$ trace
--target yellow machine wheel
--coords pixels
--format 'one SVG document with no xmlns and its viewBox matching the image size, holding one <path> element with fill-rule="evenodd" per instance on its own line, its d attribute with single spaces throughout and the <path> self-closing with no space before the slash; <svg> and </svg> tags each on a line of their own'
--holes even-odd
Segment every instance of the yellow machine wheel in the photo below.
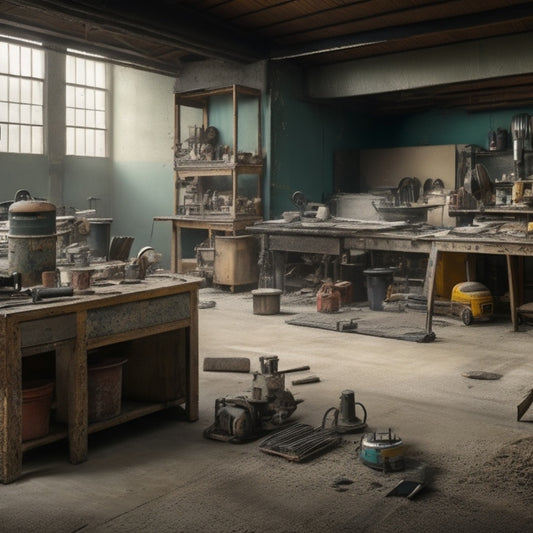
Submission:
<svg viewBox="0 0 533 533">
<path fill-rule="evenodd" d="M 473 314 L 471 310 L 472 309 L 466 308 L 461 312 L 461 318 L 464 324 L 467 326 L 471 325 L 473 321 Z"/>
</svg>

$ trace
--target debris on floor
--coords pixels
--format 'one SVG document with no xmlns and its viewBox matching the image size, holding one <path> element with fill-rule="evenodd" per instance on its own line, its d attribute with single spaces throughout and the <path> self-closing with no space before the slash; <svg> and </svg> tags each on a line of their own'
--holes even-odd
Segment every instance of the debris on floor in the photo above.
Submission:
<svg viewBox="0 0 533 533">
<path fill-rule="evenodd" d="M 525 413 L 526 413 L 533 402 L 533 389 L 531 389 L 524 399 L 517 407 L 517 421 L 520 421 Z"/>
<path fill-rule="evenodd" d="M 249 373 L 250 369 L 250 359 L 243 357 L 205 357 L 203 364 L 203 371 L 230 372 L 236 372 Z"/>
<path fill-rule="evenodd" d="M 311 375 L 311 376 L 290 381 L 292 385 L 299 385 L 315 383 L 320 382 L 320 378 L 319 377 L 315 375 Z"/>
<path fill-rule="evenodd" d="M 322 313 L 304 313 L 298 314 L 286 320 L 286 324 L 344 332 L 417 342 L 432 342 L 436 339 L 434 332 L 426 333 L 419 313 L 393 313 L 357 310 L 358 311 L 349 310 L 344 312 L 326 314 Z M 421 323 L 418 329 L 416 325 L 417 320 Z"/>
<path fill-rule="evenodd" d="M 341 492 L 347 491 L 347 485 L 353 484 L 352 480 L 343 476 L 338 476 L 334 481 L 332 485 L 332 486 L 336 491 Z"/>
<path fill-rule="evenodd" d="M 499 380 L 502 376 L 502 374 L 490 372 L 482 371 L 469 371 L 462 373 L 462 376 L 470 379 L 485 380 Z"/>
<path fill-rule="evenodd" d="M 216 302 L 214 301 L 200 301 L 198 304 L 198 308 L 200 309 L 204 309 L 213 308 L 216 306 Z"/>
<path fill-rule="evenodd" d="M 261 442 L 259 449 L 264 452 L 269 454 L 278 455 L 290 461 L 299 462 L 313 458 L 338 445 L 342 439 L 334 430 L 297 423 L 275 433 Z"/>
<path fill-rule="evenodd" d="M 400 496 L 405 497 L 408 499 L 412 499 L 416 494 L 420 492 L 424 486 L 424 484 L 417 481 L 407 480 L 402 480 L 388 493 L 386 495 L 387 497 L 394 496 Z"/>
</svg>

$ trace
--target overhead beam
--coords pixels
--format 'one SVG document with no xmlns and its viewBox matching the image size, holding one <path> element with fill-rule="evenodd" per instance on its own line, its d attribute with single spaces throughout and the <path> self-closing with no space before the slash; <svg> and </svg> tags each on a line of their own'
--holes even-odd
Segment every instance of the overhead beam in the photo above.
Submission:
<svg viewBox="0 0 533 533">
<path fill-rule="evenodd" d="M 0 16 L 0 21 L 7 25 L 22 26 L 41 35 L 54 33 L 83 41 L 83 32 L 73 36 L 72 27 L 83 25 L 88 28 L 97 28 L 109 34 L 121 35 L 163 44 L 167 47 L 175 47 L 178 52 L 211 58 L 224 59 L 239 62 L 253 62 L 264 56 L 265 52 L 259 49 L 257 43 L 245 35 L 240 35 L 234 28 L 194 15 L 181 6 L 161 5 L 156 9 L 148 2 L 128 1 L 126 10 L 123 5 L 114 9 L 113 2 L 86 2 L 51 0 L 5 0 Z M 11 5 L 13 10 L 6 9 L 5 5 Z"/>
<path fill-rule="evenodd" d="M 533 33 L 523 34 L 476 41 L 363 59 L 338 64 L 309 67 L 306 72 L 306 85 L 308 97 L 322 99 L 347 98 L 423 88 L 427 88 L 456 83 L 533 73 Z"/>
<path fill-rule="evenodd" d="M 287 46 L 274 47 L 270 50 L 269 58 L 273 60 L 293 59 L 335 51 L 370 46 L 380 43 L 433 34 L 443 34 L 448 32 L 493 25 L 500 25 L 506 22 L 515 21 L 519 22 L 525 18 L 533 17 L 533 4 L 528 2 L 504 9 L 496 9 L 480 13 L 450 17 L 444 19 L 432 20 L 400 26 L 388 27 L 377 30 L 364 32 L 299 44 L 295 43 Z"/>
</svg>

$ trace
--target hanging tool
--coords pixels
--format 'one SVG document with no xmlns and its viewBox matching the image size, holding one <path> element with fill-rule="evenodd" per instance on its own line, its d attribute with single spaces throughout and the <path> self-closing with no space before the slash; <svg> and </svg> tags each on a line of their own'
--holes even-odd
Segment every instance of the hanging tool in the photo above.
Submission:
<svg viewBox="0 0 533 533">
<path fill-rule="evenodd" d="M 531 117 L 526 113 L 521 113 L 512 117 L 511 128 L 513 143 L 513 156 L 515 168 L 515 178 L 519 180 L 524 178 L 523 152 L 526 144 L 526 140 L 530 139 L 530 121 Z"/>
</svg>

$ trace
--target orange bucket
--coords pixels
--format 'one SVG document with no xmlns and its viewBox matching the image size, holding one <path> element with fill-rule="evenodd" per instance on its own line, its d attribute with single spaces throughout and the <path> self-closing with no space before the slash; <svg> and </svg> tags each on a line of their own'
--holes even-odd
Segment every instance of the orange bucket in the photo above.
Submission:
<svg viewBox="0 0 533 533">
<path fill-rule="evenodd" d="M 30 440 L 46 436 L 49 431 L 50 412 L 53 398 L 54 383 L 42 380 L 34 380 L 23 384 L 22 427 L 22 441 Z"/>
</svg>

